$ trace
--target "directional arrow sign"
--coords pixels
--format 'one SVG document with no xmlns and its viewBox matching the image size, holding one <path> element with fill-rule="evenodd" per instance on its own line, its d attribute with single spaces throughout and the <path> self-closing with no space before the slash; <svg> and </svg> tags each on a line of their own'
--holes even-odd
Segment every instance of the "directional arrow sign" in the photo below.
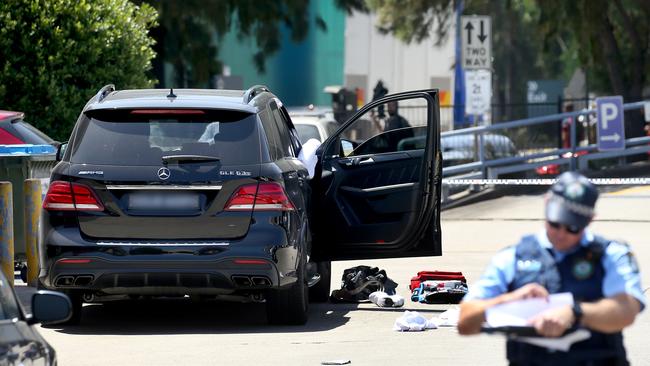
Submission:
<svg viewBox="0 0 650 366">
<path fill-rule="evenodd" d="M 598 127 L 597 131 L 598 139 L 598 148 L 600 151 L 607 150 L 620 150 L 625 148 L 625 134 L 623 100 L 621 96 L 614 96 L 612 97 L 602 97 L 596 99 L 597 117 Z"/>
<path fill-rule="evenodd" d="M 461 16 L 462 44 L 462 67 L 469 70 L 474 69 L 484 69 L 491 70 L 492 66 L 491 47 L 491 18 L 488 16 Z"/>
<path fill-rule="evenodd" d="M 618 142 L 621 138 L 619 134 L 617 133 L 612 134 L 614 135 L 605 135 L 601 136 L 601 140 L 604 141 L 609 141 Z"/>
</svg>

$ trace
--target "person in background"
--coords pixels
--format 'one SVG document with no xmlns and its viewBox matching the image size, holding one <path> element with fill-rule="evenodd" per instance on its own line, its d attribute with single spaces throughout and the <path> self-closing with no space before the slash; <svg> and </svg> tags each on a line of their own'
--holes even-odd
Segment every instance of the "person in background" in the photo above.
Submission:
<svg viewBox="0 0 650 366">
<path fill-rule="evenodd" d="M 398 101 L 391 101 L 387 103 L 387 112 L 389 117 L 386 120 L 384 126 L 384 132 L 391 130 L 402 128 L 411 127 L 408 121 L 398 113 Z"/>
<path fill-rule="evenodd" d="M 561 124 L 560 143 L 560 148 L 570 148 L 571 146 L 570 131 L 571 125 L 575 122 L 573 117 L 567 117 L 562 120 Z M 574 108 L 573 104 L 567 104 L 564 108 L 565 113 L 573 112 Z"/>
<path fill-rule="evenodd" d="M 484 322 L 486 310 L 493 306 L 512 301 L 536 297 L 543 298 L 553 293 L 568 292 L 573 294 L 575 304 L 545 311 L 528 320 L 539 335 L 546 337 L 558 337 L 572 327 L 584 327 L 591 331 L 591 338 L 573 344 L 568 352 L 556 351 L 513 340 L 507 341 L 507 357 L 511 365 L 628 365 L 622 334 L 622 330 L 633 323 L 637 314 L 645 307 L 645 299 L 641 285 L 638 265 L 628 245 L 608 240 L 594 234 L 587 228 L 594 216 L 594 209 L 599 194 L 596 188 L 586 177 L 574 172 L 568 172 L 561 175 L 545 196 L 545 229 L 536 234 L 523 237 L 517 245 L 505 249 L 498 253 L 479 281 L 473 285 L 461 303 L 458 327 L 459 334 L 468 335 L 479 333 Z"/>
</svg>

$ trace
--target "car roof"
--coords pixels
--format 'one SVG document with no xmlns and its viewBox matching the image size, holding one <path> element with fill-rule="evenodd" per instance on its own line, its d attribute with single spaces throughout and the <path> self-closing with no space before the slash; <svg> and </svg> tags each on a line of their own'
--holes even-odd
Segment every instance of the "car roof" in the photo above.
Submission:
<svg viewBox="0 0 650 366">
<path fill-rule="evenodd" d="M 337 123 L 333 118 L 328 118 L 317 116 L 291 116 L 291 119 L 295 126 L 296 124 L 309 125 L 319 125 L 324 126 L 330 123 Z"/>
<path fill-rule="evenodd" d="M 115 109 L 150 108 L 203 108 L 236 110 L 255 113 L 265 108 L 267 100 L 276 97 L 268 91 L 251 96 L 251 100 L 245 103 L 248 91 L 240 90 L 208 89 L 133 89 L 131 90 L 123 90 L 111 91 L 103 97 L 98 94 L 84 107 L 84 112 L 92 110 Z M 173 92 L 174 97 L 168 97 Z"/>
<path fill-rule="evenodd" d="M 331 107 L 323 106 L 316 106 L 311 105 L 303 107 L 287 107 L 287 111 L 292 118 L 299 116 L 303 116 L 320 117 L 322 118 L 327 117 L 333 117 L 333 111 Z"/>
<path fill-rule="evenodd" d="M 23 118 L 24 114 L 21 112 L 12 111 L 0 110 L 0 121 L 5 120 L 5 119 L 12 120 L 18 118 Z"/>
</svg>

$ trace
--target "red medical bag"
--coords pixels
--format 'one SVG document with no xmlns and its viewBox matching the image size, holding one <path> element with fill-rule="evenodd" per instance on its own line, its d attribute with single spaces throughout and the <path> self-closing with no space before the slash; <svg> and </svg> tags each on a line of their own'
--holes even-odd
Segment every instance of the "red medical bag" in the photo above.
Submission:
<svg viewBox="0 0 650 366">
<path fill-rule="evenodd" d="M 434 271 L 419 271 L 416 276 L 412 277 L 410 282 L 409 289 L 412 291 L 420 286 L 420 283 L 427 280 L 443 281 L 454 280 L 461 281 L 466 284 L 466 279 L 461 272 Z"/>
</svg>

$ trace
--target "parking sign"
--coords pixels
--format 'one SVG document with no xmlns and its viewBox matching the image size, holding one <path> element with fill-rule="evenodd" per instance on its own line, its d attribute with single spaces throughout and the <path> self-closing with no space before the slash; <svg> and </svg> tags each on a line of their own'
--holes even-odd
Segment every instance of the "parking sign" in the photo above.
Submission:
<svg viewBox="0 0 650 366">
<path fill-rule="evenodd" d="M 597 121 L 598 125 L 597 132 L 598 139 L 597 144 L 599 150 L 621 150 L 625 148 L 625 136 L 623 98 L 620 96 L 613 96 L 611 97 L 601 97 L 596 99 L 597 117 Z"/>
<path fill-rule="evenodd" d="M 469 115 L 480 115 L 490 112 L 492 91 L 491 76 L 491 72 L 486 70 L 468 70 L 465 72 L 466 94 L 466 102 L 465 113 Z"/>
</svg>

